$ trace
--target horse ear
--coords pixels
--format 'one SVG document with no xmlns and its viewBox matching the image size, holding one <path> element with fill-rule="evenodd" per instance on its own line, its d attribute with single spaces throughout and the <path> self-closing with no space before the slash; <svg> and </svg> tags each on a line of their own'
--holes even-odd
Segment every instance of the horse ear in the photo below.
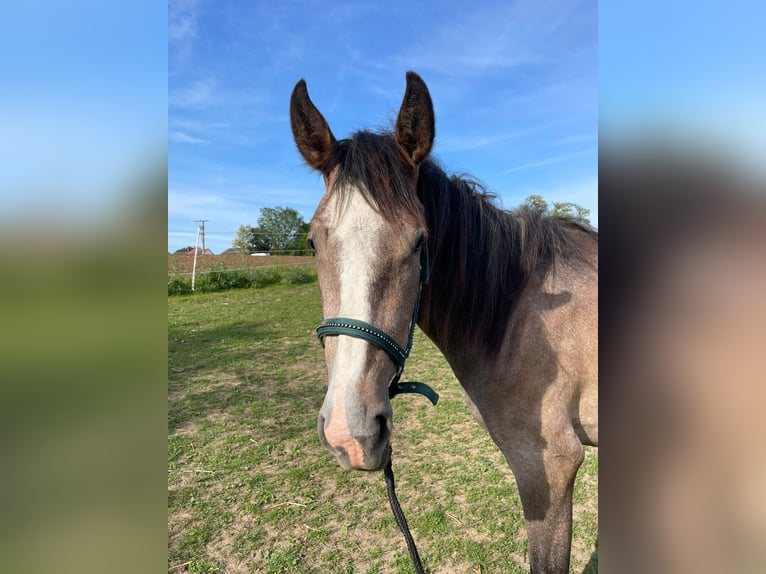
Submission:
<svg viewBox="0 0 766 574">
<path fill-rule="evenodd" d="M 425 82 L 414 72 L 408 71 L 406 75 L 406 90 L 397 119 L 395 129 L 395 137 L 397 143 L 407 159 L 415 166 L 429 155 L 435 135 L 435 124 L 432 100 Z"/>
<path fill-rule="evenodd" d="M 290 117 L 292 130 L 295 142 L 301 154 L 310 166 L 327 176 L 334 166 L 336 140 L 331 131 L 327 122 L 315 106 L 309 97 L 305 80 L 301 79 L 295 86 L 291 96 L 290 105 Z"/>
</svg>

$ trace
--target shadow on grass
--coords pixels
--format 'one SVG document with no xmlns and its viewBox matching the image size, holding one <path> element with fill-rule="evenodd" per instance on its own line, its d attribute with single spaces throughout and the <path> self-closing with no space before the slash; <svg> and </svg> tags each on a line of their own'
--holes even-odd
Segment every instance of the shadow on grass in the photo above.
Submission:
<svg viewBox="0 0 766 574">
<path fill-rule="evenodd" d="M 239 363 L 261 341 L 280 336 L 277 330 L 264 321 L 239 320 L 225 324 L 207 327 L 193 326 L 168 326 L 168 353 L 171 382 L 174 374 L 182 371 L 173 371 L 174 367 L 193 373 L 213 369 L 226 370 L 230 365 Z"/>
<path fill-rule="evenodd" d="M 598 574 L 598 547 L 596 543 L 596 548 L 592 554 L 590 559 L 584 568 L 582 574 Z"/>
<path fill-rule="evenodd" d="M 296 411 L 302 408 L 306 409 L 306 417 L 313 420 L 315 414 L 307 409 L 318 409 L 324 394 L 324 365 L 319 344 L 315 342 L 311 329 L 292 325 L 287 329 L 279 323 L 237 320 L 223 325 L 207 327 L 188 327 L 170 326 L 168 334 L 168 429 L 170 433 L 189 423 L 201 420 L 212 414 L 229 412 L 237 416 L 252 415 L 269 418 L 286 414 L 299 415 Z M 300 384 L 310 380 L 316 384 Z"/>
</svg>

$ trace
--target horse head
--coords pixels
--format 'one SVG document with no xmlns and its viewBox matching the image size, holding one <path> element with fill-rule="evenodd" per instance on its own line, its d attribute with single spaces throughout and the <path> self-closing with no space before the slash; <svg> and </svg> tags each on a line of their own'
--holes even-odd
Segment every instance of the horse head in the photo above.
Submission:
<svg viewBox="0 0 766 574">
<path fill-rule="evenodd" d="M 388 385 L 400 375 L 403 360 L 397 365 L 396 353 L 379 342 L 385 338 L 393 339 L 393 348 L 409 352 L 408 338 L 411 334 L 422 279 L 423 253 L 428 237 L 422 207 L 417 197 L 418 166 L 429 155 L 434 137 L 434 115 L 430 95 L 422 78 L 408 71 L 406 90 L 393 133 L 356 132 L 349 139 L 337 141 L 327 122 L 310 99 L 304 79 L 299 81 L 293 90 L 289 109 L 295 143 L 308 165 L 322 174 L 326 190 L 312 219 L 309 243 L 315 254 L 324 317 L 350 318 L 361 334 L 370 331 L 378 335 L 363 337 L 357 333 L 349 336 L 336 329 L 323 338 L 328 375 L 328 389 L 317 420 L 320 440 L 346 469 L 379 470 L 388 462 L 393 421 Z"/>
</svg>

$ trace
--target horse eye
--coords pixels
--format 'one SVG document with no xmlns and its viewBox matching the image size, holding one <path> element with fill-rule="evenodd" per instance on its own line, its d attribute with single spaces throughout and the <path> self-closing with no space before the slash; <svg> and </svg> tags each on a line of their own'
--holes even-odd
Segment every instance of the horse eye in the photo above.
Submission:
<svg viewBox="0 0 766 574">
<path fill-rule="evenodd" d="M 420 235 L 416 243 L 413 253 L 417 253 L 420 249 L 421 250 L 425 243 L 425 235 Z"/>
<path fill-rule="evenodd" d="M 307 243 L 308 247 L 312 250 L 312 254 L 316 256 L 316 249 L 315 244 L 312 237 L 310 235 L 307 239 Z"/>
</svg>

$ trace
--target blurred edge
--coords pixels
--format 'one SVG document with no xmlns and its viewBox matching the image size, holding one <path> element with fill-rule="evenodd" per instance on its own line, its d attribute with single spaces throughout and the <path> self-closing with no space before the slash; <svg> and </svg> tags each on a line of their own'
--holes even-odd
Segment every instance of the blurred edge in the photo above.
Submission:
<svg viewBox="0 0 766 574">
<path fill-rule="evenodd" d="M 759 22 L 763 22 L 764 6 L 752 2 L 599 3 L 599 82 L 600 104 L 599 186 L 600 276 L 600 413 L 603 427 L 599 459 L 600 509 L 599 564 L 607 573 L 766 573 L 766 442 L 766 366 L 766 133 L 764 57 L 766 53 Z"/>
<path fill-rule="evenodd" d="M 0 202 L 0 318 L 0 442 L 4 461 L 0 481 L 0 571 L 29 573 L 151 572 L 166 568 L 166 327 L 167 59 L 167 5 L 144 1 L 105 3 L 82 1 L 66 4 L 7 5 L 0 26 L 0 126 Z"/>
<path fill-rule="evenodd" d="M 154 172 L 133 188 L 134 197 L 119 214 L 103 220 L 92 229 L 55 229 L 53 235 L 4 237 L 1 264 L 6 271 L 0 289 L 3 323 L 0 357 L 2 448 L 7 463 L 0 482 L 3 521 L 2 556 L 16 572 L 48 572 L 147 571 L 145 560 L 154 552 L 154 563 L 164 557 L 165 545 L 166 317 L 165 289 L 166 257 L 164 252 L 166 171 L 163 165 L 135 167 Z"/>
<path fill-rule="evenodd" d="M 166 170 L 160 157 L 157 166 L 136 166 L 137 172 L 149 172 L 144 181 L 131 186 L 132 199 L 121 210 L 88 229 L 59 227 L 50 235 L 4 237 L 1 264 L 6 271 L 0 289 L 3 323 L 0 357 L 2 449 L 6 462 L 0 483 L 3 521 L 0 552 L 9 572 L 128 572 L 153 571 L 163 563 L 166 550 L 166 303 L 164 282 L 166 278 L 165 231 Z"/>
<path fill-rule="evenodd" d="M 766 340 L 766 182 L 741 171 L 727 159 L 657 143 L 614 153 L 604 146 L 600 151 L 600 357 L 601 369 L 600 412 L 604 427 L 600 458 L 600 563 L 607 571 L 630 572 L 756 573 L 766 571 L 766 494 L 763 487 L 766 474 L 766 366 L 764 359 Z"/>
</svg>

